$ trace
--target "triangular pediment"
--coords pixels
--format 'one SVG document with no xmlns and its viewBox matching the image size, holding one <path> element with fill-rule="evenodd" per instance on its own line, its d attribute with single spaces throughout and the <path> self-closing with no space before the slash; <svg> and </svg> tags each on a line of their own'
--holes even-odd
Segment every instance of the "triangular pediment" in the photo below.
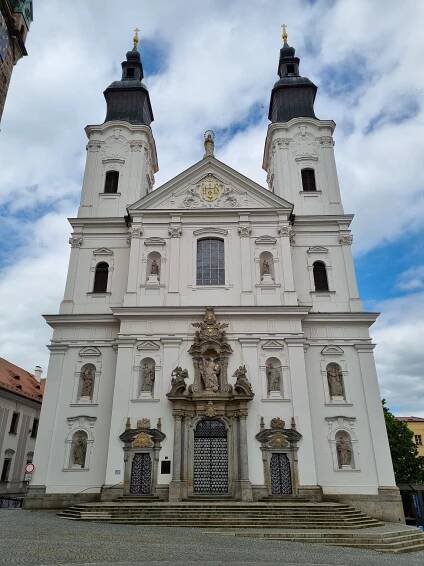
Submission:
<svg viewBox="0 0 424 566">
<path fill-rule="evenodd" d="M 330 346 L 326 346 L 321 350 L 321 354 L 326 355 L 340 355 L 344 354 L 344 350 L 340 347 L 336 345 L 328 345 Z"/>
<path fill-rule="evenodd" d="M 97 347 L 93 346 L 83 347 L 79 352 L 79 356 L 84 357 L 97 357 L 101 355 L 101 352 Z"/>
<path fill-rule="evenodd" d="M 280 350 L 284 347 L 282 342 L 277 340 L 276 340 L 271 339 L 264 342 L 261 347 L 265 350 Z"/>
<path fill-rule="evenodd" d="M 105 247 L 101 247 L 94 250 L 93 253 L 95 255 L 113 255 L 113 251 L 110 249 Z"/>
<path fill-rule="evenodd" d="M 135 203 L 128 208 L 130 214 L 140 210 L 153 209 L 157 210 L 224 209 L 281 209 L 290 213 L 293 207 L 289 202 L 277 196 L 272 192 L 223 163 L 213 157 L 203 159 Z"/>
</svg>

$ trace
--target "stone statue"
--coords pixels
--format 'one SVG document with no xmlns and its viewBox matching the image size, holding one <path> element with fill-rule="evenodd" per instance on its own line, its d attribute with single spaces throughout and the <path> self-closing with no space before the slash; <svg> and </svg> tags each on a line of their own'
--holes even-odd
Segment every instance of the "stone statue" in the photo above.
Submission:
<svg viewBox="0 0 424 566">
<path fill-rule="evenodd" d="M 274 366 L 270 362 L 266 367 L 266 372 L 268 384 L 268 393 L 273 391 L 280 392 L 281 390 L 281 375 L 280 368 Z"/>
<path fill-rule="evenodd" d="M 210 357 L 204 357 L 200 362 L 200 374 L 203 384 L 205 391 L 217 392 L 219 389 L 219 382 L 220 366 L 217 361 Z"/>
<path fill-rule="evenodd" d="M 155 367 L 154 362 L 150 361 L 145 361 L 143 365 L 142 372 L 142 378 L 141 391 L 146 392 L 152 392 L 155 379 Z"/>
<path fill-rule="evenodd" d="M 242 365 L 234 372 L 233 377 L 236 377 L 236 382 L 234 386 L 234 389 L 236 393 L 252 396 L 253 392 L 250 383 L 247 377 L 247 370 L 245 365 Z"/>
<path fill-rule="evenodd" d="M 87 446 L 87 442 L 86 435 L 82 432 L 76 432 L 73 438 L 72 447 L 72 464 L 80 466 L 83 468 L 85 464 Z"/>
<path fill-rule="evenodd" d="M 156 259 L 153 259 L 150 269 L 150 274 L 157 277 L 159 280 L 159 265 Z"/>
<path fill-rule="evenodd" d="M 330 397 L 344 397 L 344 392 L 343 377 L 342 372 L 340 368 L 337 364 L 329 364 L 327 367 L 327 377 Z"/>
<path fill-rule="evenodd" d="M 171 375 L 171 389 L 168 395 L 180 395 L 184 393 L 186 389 L 186 385 L 185 381 L 188 377 L 188 373 L 187 369 L 183 369 L 178 365 L 173 371 Z"/>
<path fill-rule="evenodd" d="M 81 397 L 85 397 L 92 398 L 93 394 L 94 386 L 95 374 L 96 368 L 91 364 L 87 364 L 82 368 L 81 373 Z"/>
<path fill-rule="evenodd" d="M 262 263 L 262 275 L 271 275 L 270 266 L 269 260 L 265 258 Z"/>
<path fill-rule="evenodd" d="M 344 466 L 352 466 L 353 460 L 353 453 L 351 441 L 347 433 L 342 433 L 338 435 L 336 443 L 337 455 L 339 468 L 342 468 Z"/>
</svg>

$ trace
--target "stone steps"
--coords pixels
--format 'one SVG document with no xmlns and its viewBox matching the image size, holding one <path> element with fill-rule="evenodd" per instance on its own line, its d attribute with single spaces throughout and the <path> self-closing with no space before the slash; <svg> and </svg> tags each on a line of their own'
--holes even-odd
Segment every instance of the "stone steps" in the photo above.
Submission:
<svg viewBox="0 0 424 566">
<path fill-rule="evenodd" d="M 268 540 L 282 540 L 292 542 L 305 542 L 317 544 L 324 544 L 334 546 L 339 546 L 365 548 L 387 553 L 399 553 L 424 551 L 424 533 L 415 529 L 378 533 L 372 533 L 362 534 L 354 532 L 332 533 L 291 532 L 281 533 L 233 533 L 233 535 L 238 537 L 259 538 L 265 538 Z"/>
</svg>

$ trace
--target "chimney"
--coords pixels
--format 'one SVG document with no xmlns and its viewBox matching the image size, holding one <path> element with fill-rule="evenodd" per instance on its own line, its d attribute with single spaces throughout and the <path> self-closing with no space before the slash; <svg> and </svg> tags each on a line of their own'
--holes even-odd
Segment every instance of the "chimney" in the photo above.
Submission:
<svg viewBox="0 0 424 566">
<path fill-rule="evenodd" d="M 36 364 L 34 371 L 34 376 L 37 381 L 40 382 L 41 380 L 42 371 L 43 371 L 41 366 L 37 365 Z"/>
</svg>

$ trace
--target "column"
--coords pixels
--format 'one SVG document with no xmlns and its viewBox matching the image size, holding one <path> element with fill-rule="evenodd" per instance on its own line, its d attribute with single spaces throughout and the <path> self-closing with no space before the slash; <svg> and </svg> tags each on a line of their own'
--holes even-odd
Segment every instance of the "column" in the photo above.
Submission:
<svg viewBox="0 0 424 566">
<path fill-rule="evenodd" d="M 294 228 L 288 223 L 283 223 L 278 227 L 278 232 L 280 236 L 281 248 L 281 260 L 280 265 L 281 271 L 280 276 L 282 281 L 284 302 L 285 305 L 297 305 L 297 297 L 295 289 L 292 259 L 291 243 L 294 241 Z"/>
<path fill-rule="evenodd" d="M 356 344 L 355 347 L 358 353 L 359 362 L 364 392 L 364 397 L 369 423 L 369 430 L 371 438 L 375 460 L 376 469 L 379 487 L 396 487 L 388 440 L 377 377 L 374 358 L 373 354 L 374 344 L 369 343 L 367 344 Z"/>
<path fill-rule="evenodd" d="M 289 361 L 291 377 L 292 397 L 293 414 L 297 424 L 298 430 L 302 435 L 301 446 L 298 453 L 299 467 L 299 476 L 300 494 L 302 494 L 302 487 L 309 496 L 311 490 L 318 489 L 317 484 L 316 461 L 314 449 L 314 442 L 310 404 L 305 362 L 304 341 L 302 338 L 287 338 L 286 342 L 288 346 Z"/>
<path fill-rule="evenodd" d="M 179 305 L 180 279 L 180 275 L 179 271 L 180 261 L 180 240 L 182 233 L 181 225 L 179 224 L 173 224 L 169 227 L 168 232 L 170 237 L 169 246 L 169 264 L 168 287 L 168 294 L 169 304 L 174 305 Z"/>
<path fill-rule="evenodd" d="M 34 459 L 35 469 L 33 474 L 29 491 L 30 495 L 36 495 L 36 491 L 43 491 L 48 483 L 48 474 L 50 466 L 51 451 L 53 447 L 53 435 L 56 429 L 57 414 L 59 407 L 58 403 L 63 375 L 63 366 L 68 345 L 49 345 L 50 355 L 48 377 L 40 417 L 40 421 L 35 450 Z"/>
<path fill-rule="evenodd" d="M 241 269 L 241 288 L 242 296 L 241 294 L 242 304 L 253 304 L 252 285 L 252 265 L 250 245 L 250 237 L 251 231 L 250 224 L 239 224 L 238 231 L 240 238 L 240 247 Z M 245 215 L 241 215 L 241 219 L 246 220 Z M 250 295 L 243 295 L 247 293 Z"/>
<path fill-rule="evenodd" d="M 141 223 L 134 223 L 129 232 L 130 244 L 130 249 L 129 264 L 127 286 L 127 290 L 124 299 L 124 306 L 137 306 L 137 289 L 138 277 L 141 261 L 141 247 L 143 231 Z"/>
<path fill-rule="evenodd" d="M 362 306 L 358 291 L 356 280 L 351 249 L 350 247 L 352 243 L 352 235 L 349 233 L 344 233 L 339 236 L 339 241 L 342 250 L 345 269 L 347 283 L 348 297 L 349 304 L 352 311 L 362 311 Z"/>
<path fill-rule="evenodd" d="M 253 500 L 251 484 L 249 480 L 248 459 L 247 425 L 246 421 L 247 417 L 247 408 L 245 411 L 241 411 L 239 417 L 239 471 L 240 477 L 239 477 L 241 500 L 244 501 L 251 501 Z"/>
<path fill-rule="evenodd" d="M 179 413 L 174 413 L 174 435 L 173 458 L 172 468 L 173 466 L 172 480 L 169 486 L 169 501 L 179 501 L 182 499 L 181 490 L 181 471 L 182 449 L 182 422 L 183 416 Z"/>
<path fill-rule="evenodd" d="M 71 246 L 71 250 L 66 283 L 63 300 L 60 306 L 60 314 L 64 313 L 68 314 L 73 313 L 75 284 L 78 271 L 79 255 L 79 251 L 83 242 L 83 238 L 81 234 L 75 234 L 68 239 Z"/>
</svg>

